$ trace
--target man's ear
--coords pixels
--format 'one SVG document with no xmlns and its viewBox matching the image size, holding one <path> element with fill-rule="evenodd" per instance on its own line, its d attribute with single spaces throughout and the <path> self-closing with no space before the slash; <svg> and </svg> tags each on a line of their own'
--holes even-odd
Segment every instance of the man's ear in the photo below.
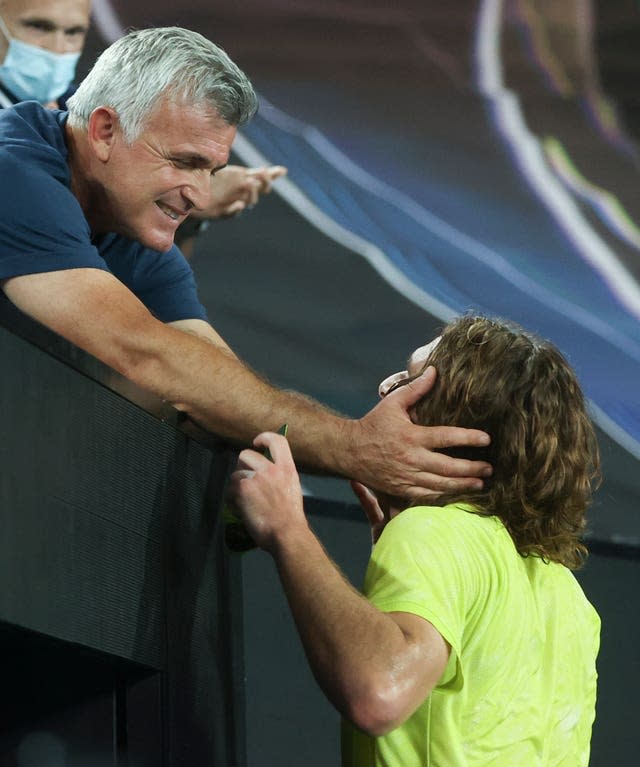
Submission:
<svg viewBox="0 0 640 767">
<path fill-rule="evenodd" d="M 96 158 L 102 162 L 107 162 L 116 143 L 121 137 L 121 132 L 117 113 L 112 109 L 108 107 L 98 107 L 91 114 L 88 121 L 87 136 L 89 144 Z"/>
</svg>

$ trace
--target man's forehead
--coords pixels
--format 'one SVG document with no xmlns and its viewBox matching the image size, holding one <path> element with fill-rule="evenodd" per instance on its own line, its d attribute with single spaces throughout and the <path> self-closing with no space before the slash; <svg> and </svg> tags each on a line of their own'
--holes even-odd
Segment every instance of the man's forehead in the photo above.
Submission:
<svg viewBox="0 0 640 767">
<path fill-rule="evenodd" d="M 88 24 L 91 10 L 91 0 L 0 0 L 0 13 L 9 17 L 22 18 L 36 18 L 45 20 L 54 20 L 58 23 L 65 26 L 80 23 Z"/>
<path fill-rule="evenodd" d="M 221 119 L 212 107 L 187 105 L 165 96 L 159 100 L 143 126 L 139 138 L 144 141 L 151 140 L 159 144 L 165 152 L 182 159 L 189 160 L 195 165 L 217 170 L 227 163 L 231 147 L 237 131 L 236 126 L 231 126 Z"/>
</svg>

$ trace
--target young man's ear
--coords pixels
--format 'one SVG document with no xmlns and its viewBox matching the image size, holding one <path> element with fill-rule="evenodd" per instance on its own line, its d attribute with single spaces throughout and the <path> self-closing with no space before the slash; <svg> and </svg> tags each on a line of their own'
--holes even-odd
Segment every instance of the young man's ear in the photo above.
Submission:
<svg viewBox="0 0 640 767">
<path fill-rule="evenodd" d="M 102 162 L 107 162 L 111 155 L 112 150 L 117 140 L 121 133 L 119 125 L 119 121 L 117 113 L 112 109 L 108 107 L 98 107 L 90 114 L 87 131 L 87 136 L 89 144 L 98 160 Z"/>
</svg>

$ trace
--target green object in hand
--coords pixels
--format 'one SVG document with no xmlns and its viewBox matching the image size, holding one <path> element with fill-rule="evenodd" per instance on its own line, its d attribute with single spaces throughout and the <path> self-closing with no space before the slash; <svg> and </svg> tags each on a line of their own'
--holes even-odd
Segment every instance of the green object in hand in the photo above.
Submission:
<svg viewBox="0 0 640 767">
<path fill-rule="evenodd" d="M 243 552 L 257 547 L 255 543 L 240 520 L 234 512 L 231 504 L 228 501 L 223 508 L 223 518 L 225 538 L 225 542 L 228 549 L 235 552 Z M 288 424 L 284 424 L 278 429 L 277 433 L 286 437 L 288 428 Z M 270 460 L 273 460 L 268 448 L 263 449 L 263 455 Z"/>
</svg>

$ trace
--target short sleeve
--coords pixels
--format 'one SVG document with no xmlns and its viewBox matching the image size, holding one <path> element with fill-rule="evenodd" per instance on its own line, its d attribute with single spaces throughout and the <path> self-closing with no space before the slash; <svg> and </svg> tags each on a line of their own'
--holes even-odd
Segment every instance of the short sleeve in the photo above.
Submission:
<svg viewBox="0 0 640 767">
<path fill-rule="evenodd" d="M 186 319 L 206 319 L 206 312 L 198 299 L 194 276 L 188 263 L 175 245 L 166 254 L 154 251 L 116 233 L 104 233 L 93 237 L 81 206 L 71 190 L 71 180 L 64 137 L 64 113 L 47 110 L 34 103 L 26 102 L 0 115 L 0 197 L 3 213 L 0 219 L 0 279 L 32 274 L 80 268 L 94 268 L 109 271 L 136 295 L 154 315 L 164 322 Z"/>
<path fill-rule="evenodd" d="M 472 546 L 468 546 L 467 517 L 473 518 L 474 514 L 458 509 L 431 507 L 416 507 L 405 510 L 388 524 L 373 551 L 365 578 L 364 593 L 377 608 L 385 612 L 408 612 L 428 620 L 452 647 L 452 657 L 460 658 L 468 613 L 476 599 L 478 591 L 476 558 Z"/>
<path fill-rule="evenodd" d="M 66 185 L 53 175 L 42 170 L 42 166 L 25 163 L 5 149 L 0 154 L 0 173 L 3 214 L 0 218 L 0 279 L 30 274 L 83 267 L 107 270 L 107 266 L 95 247 L 91 244 L 88 225 L 77 200 Z"/>
<path fill-rule="evenodd" d="M 152 250 L 126 238 L 110 236 L 105 238 L 99 245 L 100 250 L 113 274 L 134 293 L 157 318 L 164 322 L 170 322 L 186 319 L 198 319 L 207 320 L 207 314 L 198 297 L 195 279 L 191 268 L 181 252 L 175 245 L 168 251 L 164 253 Z"/>
</svg>

